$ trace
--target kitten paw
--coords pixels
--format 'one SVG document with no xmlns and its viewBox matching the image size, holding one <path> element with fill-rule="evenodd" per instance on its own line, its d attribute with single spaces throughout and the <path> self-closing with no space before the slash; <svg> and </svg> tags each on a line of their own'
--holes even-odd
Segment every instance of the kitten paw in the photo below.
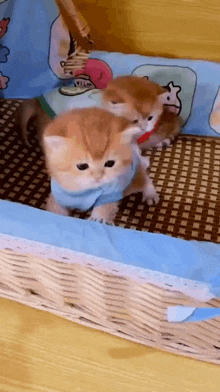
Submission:
<svg viewBox="0 0 220 392">
<path fill-rule="evenodd" d="M 65 216 L 69 216 L 69 211 L 57 203 L 52 194 L 50 194 L 47 200 L 46 205 L 46 210 L 47 210 L 54 213 Z"/>
<path fill-rule="evenodd" d="M 91 216 L 91 217 L 88 218 L 88 220 L 100 223 L 104 224 L 102 223 L 112 226 L 114 226 L 114 222 L 109 220 L 107 220 L 103 218 L 95 218 Z"/>
<path fill-rule="evenodd" d="M 172 144 L 172 139 L 170 138 L 171 139 L 168 138 L 166 139 L 164 139 L 162 143 L 164 144 L 162 145 L 167 147 L 170 146 L 171 142 Z"/>
<path fill-rule="evenodd" d="M 118 208 L 118 203 L 109 203 L 107 204 L 95 207 L 92 212 L 90 217 L 89 220 L 96 221 L 100 223 L 106 223 L 104 224 L 114 225 L 114 221 Z"/>
<path fill-rule="evenodd" d="M 149 184 L 143 192 L 142 201 L 144 201 L 150 206 L 154 204 L 157 205 L 159 201 L 159 196 L 153 184 Z"/>
<path fill-rule="evenodd" d="M 168 139 L 165 139 L 161 142 L 157 144 L 156 143 L 156 148 L 160 148 L 159 149 L 161 148 L 170 146 L 170 145 L 172 141 L 173 140 L 166 138 Z"/>
<path fill-rule="evenodd" d="M 145 170 L 149 168 L 150 164 L 150 160 L 148 156 L 141 155 L 141 162 Z"/>
<path fill-rule="evenodd" d="M 162 149 L 163 145 L 163 143 L 161 142 L 157 144 L 154 146 L 158 149 Z"/>
</svg>

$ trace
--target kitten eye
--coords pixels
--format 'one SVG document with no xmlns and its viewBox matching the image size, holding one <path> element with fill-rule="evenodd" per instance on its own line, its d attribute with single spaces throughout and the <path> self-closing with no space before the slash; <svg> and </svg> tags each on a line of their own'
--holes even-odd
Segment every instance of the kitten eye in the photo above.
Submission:
<svg viewBox="0 0 220 392">
<path fill-rule="evenodd" d="M 77 164 L 77 168 L 82 171 L 87 169 L 89 166 L 87 163 L 82 163 L 84 164 Z"/>
<path fill-rule="evenodd" d="M 117 104 L 117 102 L 113 100 L 110 102 L 113 104 Z"/>
<path fill-rule="evenodd" d="M 109 160 L 103 165 L 106 167 L 113 167 L 115 163 L 115 161 L 113 160 Z"/>
<path fill-rule="evenodd" d="M 168 102 L 170 99 L 169 95 L 167 98 Z"/>
<path fill-rule="evenodd" d="M 148 121 L 151 121 L 153 118 L 153 116 L 149 116 L 148 119 Z"/>
<path fill-rule="evenodd" d="M 139 123 L 138 122 L 138 119 L 137 119 L 132 122 L 135 124 Z"/>
</svg>

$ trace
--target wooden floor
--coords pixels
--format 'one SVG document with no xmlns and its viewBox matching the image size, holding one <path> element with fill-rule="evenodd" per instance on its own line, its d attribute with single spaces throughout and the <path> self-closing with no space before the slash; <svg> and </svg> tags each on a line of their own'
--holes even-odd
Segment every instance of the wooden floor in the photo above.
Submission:
<svg viewBox="0 0 220 392">
<path fill-rule="evenodd" d="M 48 313 L 29 308 L 4 299 L 0 299 L 0 392 L 22 392 L 26 391 L 59 392 L 148 392 L 211 392 L 220 390 L 220 367 L 173 355 L 129 342 L 70 322 Z"/>
</svg>

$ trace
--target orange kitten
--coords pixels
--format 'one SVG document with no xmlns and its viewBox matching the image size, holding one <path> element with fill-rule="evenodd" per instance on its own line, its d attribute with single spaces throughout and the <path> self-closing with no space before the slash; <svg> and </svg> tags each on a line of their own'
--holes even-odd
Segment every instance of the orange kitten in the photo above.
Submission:
<svg viewBox="0 0 220 392">
<path fill-rule="evenodd" d="M 98 108 L 87 108 L 83 109 L 77 109 L 57 116 L 45 129 L 43 133 L 43 142 L 47 165 L 51 178 L 51 192 L 47 204 L 47 210 L 68 216 L 70 209 L 77 208 L 83 210 L 93 209 L 90 219 L 106 222 L 113 222 L 118 207 L 118 203 L 124 196 L 134 192 L 143 192 L 143 198 L 150 205 L 158 202 L 158 196 L 151 180 L 147 174 L 140 160 L 139 150 L 135 141 L 140 133 L 140 128 L 134 125 L 127 119 L 117 116 Z"/>
<path fill-rule="evenodd" d="M 103 93 L 103 107 L 114 114 L 125 117 L 141 128 L 142 134 L 138 141 L 141 148 L 147 148 L 155 146 L 169 145 L 172 140 L 180 133 L 180 126 L 178 117 L 173 113 L 169 112 L 164 106 L 165 101 L 166 103 L 167 90 L 158 84 L 151 81 L 147 78 L 142 78 L 135 76 L 124 76 L 111 80 Z"/>
</svg>

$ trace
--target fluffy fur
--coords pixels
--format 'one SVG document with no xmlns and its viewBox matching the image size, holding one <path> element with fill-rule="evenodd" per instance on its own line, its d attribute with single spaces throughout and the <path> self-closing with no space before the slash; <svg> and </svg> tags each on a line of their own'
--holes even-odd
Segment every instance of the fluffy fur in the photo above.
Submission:
<svg viewBox="0 0 220 392">
<path fill-rule="evenodd" d="M 172 140 L 180 133 L 180 126 L 178 118 L 175 114 L 168 111 L 164 106 L 167 90 L 159 85 L 151 81 L 147 78 L 142 78 L 135 76 L 124 76 L 113 79 L 103 91 L 103 107 L 107 110 L 115 114 L 126 118 L 138 125 L 141 129 L 143 134 L 147 132 L 151 132 L 157 123 L 158 125 L 158 130 L 153 134 L 147 140 L 140 144 L 140 148 L 147 148 L 155 146 L 169 145 Z"/>
<path fill-rule="evenodd" d="M 87 108 L 71 111 L 56 117 L 46 128 L 43 133 L 43 143 L 48 170 L 51 176 L 64 187 L 71 191 L 80 191 L 95 188 L 105 183 L 110 183 L 117 177 L 125 173 L 132 162 L 135 145 L 134 140 L 140 132 L 139 128 L 134 126 L 129 120 L 112 114 L 102 109 L 94 108 Z M 143 198 L 150 204 L 158 202 L 158 196 L 151 180 L 140 162 L 140 164 L 132 184 L 125 190 L 124 195 L 139 191 L 143 192 Z M 107 222 L 113 222 L 117 209 L 118 203 L 109 203 L 94 208 L 91 215 L 91 219 Z M 48 200 L 47 207 L 50 211 L 66 215 L 68 215 L 68 211 L 59 205 L 51 195 Z M 105 163 L 109 161 L 115 161 L 113 167 L 105 167 Z M 88 168 L 85 170 L 79 170 L 78 165 L 87 164 Z"/>
<path fill-rule="evenodd" d="M 28 125 L 34 121 L 36 122 L 37 135 L 38 137 L 39 143 L 42 147 L 42 139 L 43 131 L 47 125 L 49 125 L 52 121 L 48 114 L 44 111 L 43 111 L 39 102 L 37 99 L 27 99 L 27 100 L 22 101 L 21 106 L 18 110 L 17 118 L 17 122 L 18 128 L 21 133 L 21 137 L 25 140 L 26 144 L 30 146 L 30 144 L 28 138 L 28 133 L 27 131 Z"/>
</svg>

